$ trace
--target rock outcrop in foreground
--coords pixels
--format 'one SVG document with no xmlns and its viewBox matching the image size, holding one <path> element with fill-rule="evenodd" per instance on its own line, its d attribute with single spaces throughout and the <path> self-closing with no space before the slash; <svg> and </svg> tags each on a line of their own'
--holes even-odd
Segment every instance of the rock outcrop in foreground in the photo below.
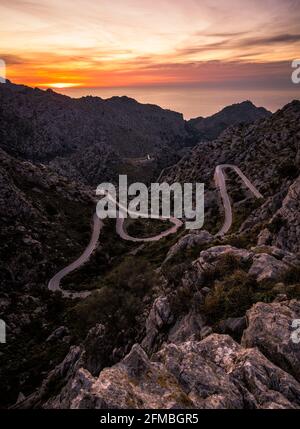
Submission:
<svg viewBox="0 0 300 429">
<path fill-rule="evenodd" d="M 201 341 L 188 341 L 179 343 L 165 342 L 160 350 L 149 357 L 139 344 L 134 345 L 128 355 L 116 365 L 102 370 L 98 377 L 93 377 L 84 364 L 85 352 L 73 347 L 66 359 L 52 374 L 38 394 L 24 401 L 20 406 L 43 404 L 43 408 L 96 408 L 100 409 L 115 408 L 190 408 L 213 409 L 223 408 L 240 409 L 246 408 L 255 409 L 300 408 L 300 375 L 299 371 L 300 347 L 291 341 L 291 320 L 300 318 L 300 304 L 295 300 L 269 304 L 256 304 L 247 314 L 247 326 L 240 345 L 227 335 L 212 334 Z M 44 401 L 48 394 L 47 387 L 54 380 L 58 381 L 59 377 L 65 380 L 66 385 L 58 395 Z"/>
</svg>

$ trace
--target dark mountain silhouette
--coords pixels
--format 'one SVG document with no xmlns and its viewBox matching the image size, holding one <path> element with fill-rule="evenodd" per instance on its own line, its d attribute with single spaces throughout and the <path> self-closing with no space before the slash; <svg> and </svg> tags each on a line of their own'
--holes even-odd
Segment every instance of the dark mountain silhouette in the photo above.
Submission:
<svg viewBox="0 0 300 429">
<path fill-rule="evenodd" d="M 127 97 L 113 97 L 106 100 L 91 96 L 75 99 L 56 93 L 51 90 L 44 91 L 8 82 L 0 85 L 0 146 L 12 156 L 49 165 L 60 174 L 87 184 L 96 185 L 105 180 L 114 180 L 118 173 L 126 173 L 133 179 L 149 180 L 156 178 L 162 168 L 173 164 L 180 159 L 182 152 L 202 139 L 207 140 L 215 137 L 228 126 L 240 122 L 254 120 L 270 114 L 263 108 L 257 108 L 249 102 L 226 108 L 221 112 L 209 118 L 186 122 L 181 114 L 149 104 L 141 104 Z M 139 163 L 134 160 L 144 158 L 146 162 Z"/>
<path fill-rule="evenodd" d="M 126 97 L 116 97 L 106 100 L 96 97 L 85 97 L 78 99 L 73 99 L 49 90 L 45 91 L 8 83 L 0 85 L 0 133 L 1 147 L 13 156 L 47 164 L 67 177 L 95 185 L 101 181 L 111 179 L 119 172 L 126 172 L 126 159 L 146 156 L 150 154 L 155 161 L 154 170 L 165 164 L 173 161 L 178 150 L 191 142 L 193 136 L 181 114 L 152 105 L 144 105 Z"/>
<path fill-rule="evenodd" d="M 206 118 L 201 117 L 189 120 L 189 123 L 199 131 L 202 139 L 207 139 L 212 140 L 216 138 L 229 126 L 241 123 L 250 123 L 262 118 L 270 116 L 271 112 L 262 107 L 257 107 L 250 101 L 246 101 L 241 103 L 231 105 L 226 107 L 218 113 Z"/>
</svg>

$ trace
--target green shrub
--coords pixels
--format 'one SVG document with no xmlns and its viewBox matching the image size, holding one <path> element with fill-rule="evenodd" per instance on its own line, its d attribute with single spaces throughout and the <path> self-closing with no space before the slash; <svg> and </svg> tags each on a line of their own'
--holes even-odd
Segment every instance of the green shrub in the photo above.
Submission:
<svg viewBox="0 0 300 429">
<path fill-rule="evenodd" d="M 74 328 L 77 336 L 83 338 L 89 329 L 97 323 L 101 323 L 106 324 L 112 337 L 111 341 L 114 342 L 122 331 L 127 333 L 131 330 L 135 331 L 136 325 L 136 319 L 144 310 L 143 299 L 146 295 L 151 297 L 152 287 L 159 282 L 157 275 L 149 263 L 141 258 L 128 257 L 123 261 L 107 275 L 99 281 L 98 287 L 99 289 L 86 299 L 80 302 L 70 311 L 68 316 L 69 322 Z"/>
<path fill-rule="evenodd" d="M 244 315 L 246 311 L 250 308 L 254 301 L 253 300 L 256 284 L 254 280 L 244 272 L 239 270 L 229 276 L 224 281 L 216 283 L 212 292 L 206 296 L 205 302 L 203 306 L 203 311 L 211 323 L 230 317 L 239 317 Z"/>
<path fill-rule="evenodd" d="M 176 290 L 175 294 L 171 296 L 170 303 L 171 308 L 172 312 L 175 316 L 177 318 L 181 315 L 186 313 L 190 310 L 191 306 L 191 303 L 193 299 L 193 296 L 195 292 L 192 287 L 188 286 L 186 286 L 180 285 Z"/>
<path fill-rule="evenodd" d="M 207 317 L 210 323 L 215 324 L 222 320 L 232 317 L 241 317 L 245 315 L 246 311 L 252 307 L 252 305 L 258 302 L 264 302 L 268 303 L 273 301 L 278 294 L 274 287 L 274 283 L 269 280 L 258 283 L 255 278 L 248 275 L 246 271 L 239 269 L 234 272 L 224 277 L 223 280 L 215 282 L 213 289 L 206 297 L 201 310 Z M 289 291 L 288 298 L 295 298 L 300 291 L 295 289 Z"/>
<path fill-rule="evenodd" d="M 145 238 L 155 236 L 171 228 L 173 225 L 169 220 L 149 219 L 144 219 L 138 218 L 140 219 L 128 219 L 126 223 L 126 228 L 129 235 L 135 237 L 141 238 Z"/>
<path fill-rule="evenodd" d="M 238 269 L 244 269 L 248 268 L 246 263 L 238 260 L 234 255 L 230 254 L 225 254 L 224 256 L 220 257 L 217 264 L 210 269 L 205 270 L 202 276 L 202 281 L 203 285 L 209 287 L 214 284 L 216 280 L 220 280 L 232 273 Z"/>
</svg>

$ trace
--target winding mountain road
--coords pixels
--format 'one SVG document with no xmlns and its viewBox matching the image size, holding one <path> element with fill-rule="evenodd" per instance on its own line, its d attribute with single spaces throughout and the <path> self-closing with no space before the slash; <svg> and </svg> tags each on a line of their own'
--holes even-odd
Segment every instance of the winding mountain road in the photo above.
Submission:
<svg viewBox="0 0 300 429">
<path fill-rule="evenodd" d="M 125 229 L 124 224 L 125 219 L 122 217 L 118 217 L 116 220 L 116 231 L 119 236 L 123 239 L 127 241 L 138 242 L 151 242 L 158 241 L 164 237 L 166 237 L 177 232 L 177 231 L 183 224 L 183 222 L 176 218 L 172 217 L 169 218 L 152 214 L 151 215 L 151 219 L 168 220 L 175 225 L 174 226 L 166 230 L 155 236 L 146 238 L 138 238 L 130 236 Z M 126 213 L 126 212 L 130 215 L 134 217 L 136 213 L 128 209 L 117 201 L 109 194 L 107 194 L 108 198 L 119 208 L 121 213 Z M 148 214 L 144 214 L 146 213 L 140 215 L 145 218 L 149 218 Z"/>
<path fill-rule="evenodd" d="M 91 239 L 88 245 L 80 257 L 69 265 L 58 272 L 48 283 L 48 289 L 54 292 L 59 290 L 66 298 L 85 298 L 91 294 L 91 291 L 81 292 L 74 292 L 65 290 L 61 288 L 60 283 L 63 277 L 64 277 L 87 262 L 98 244 L 100 233 L 104 223 L 98 217 L 96 212 L 93 217 L 93 227 Z M 242 172 L 238 167 L 230 164 L 224 164 L 216 166 L 214 177 L 215 185 L 219 190 L 224 208 L 225 216 L 224 222 L 222 227 L 216 236 L 224 236 L 229 230 L 232 224 L 232 209 L 230 199 L 227 192 L 226 183 L 224 172 L 225 169 L 231 169 L 235 171 L 250 190 L 256 198 L 263 198 L 262 195 Z M 166 218 L 151 214 L 151 218 L 163 220 L 167 219 L 175 225 L 155 236 L 146 238 L 138 238 L 130 236 L 126 231 L 124 225 L 124 218 L 121 216 L 116 219 L 116 232 L 124 240 L 135 242 L 149 242 L 158 241 L 164 237 L 176 233 L 179 228 L 183 225 L 183 222 L 176 218 Z M 117 202 L 110 194 L 106 194 L 119 208 L 122 213 L 126 212 L 130 215 L 135 214 Z"/>
<path fill-rule="evenodd" d="M 263 198 L 262 194 L 260 193 L 238 167 L 230 164 L 224 164 L 222 165 L 218 165 L 215 170 L 214 179 L 216 187 L 219 189 L 223 204 L 224 208 L 225 215 L 225 219 L 222 227 L 216 236 L 223 236 L 228 232 L 231 227 L 232 223 L 232 209 L 230 200 L 229 196 L 227 192 L 225 175 L 224 174 L 224 169 L 231 169 L 235 171 L 240 177 L 245 184 L 255 196 L 257 198 Z"/>
<path fill-rule="evenodd" d="M 62 293 L 64 297 L 71 298 L 86 298 L 90 293 L 89 291 L 85 292 L 74 292 L 65 290 L 60 287 L 60 283 L 61 279 L 88 261 L 95 248 L 97 247 L 98 241 L 102 227 L 103 227 L 103 223 L 98 217 L 96 212 L 93 217 L 93 227 L 91 239 L 88 245 L 84 251 L 79 258 L 66 267 L 61 270 L 49 281 L 48 285 L 48 289 L 53 292 L 58 291 Z"/>
</svg>

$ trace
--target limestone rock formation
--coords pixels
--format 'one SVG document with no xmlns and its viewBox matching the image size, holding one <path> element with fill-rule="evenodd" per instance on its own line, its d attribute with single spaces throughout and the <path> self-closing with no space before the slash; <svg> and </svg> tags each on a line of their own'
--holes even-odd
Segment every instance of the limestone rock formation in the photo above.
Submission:
<svg viewBox="0 0 300 429">
<path fill-rule="evenodd" d="M 292 324 L 294 320 L 300 320 L 300 302 L 295 300 L 269 304 L 261 303 L 256 303 L 247 313 L 247 322 L 248 326 L 243 335 L 242 344 L 247 347 L 258 347 L 264 354 L 268 358 L 275 364 L 291 374 L 299 381 L 300 379 L 300 368 L 299 364 L 300 358 L 300 351 L 299 344 L 294 343 L 291 336 L 293 331 Z"/>
</svg>

